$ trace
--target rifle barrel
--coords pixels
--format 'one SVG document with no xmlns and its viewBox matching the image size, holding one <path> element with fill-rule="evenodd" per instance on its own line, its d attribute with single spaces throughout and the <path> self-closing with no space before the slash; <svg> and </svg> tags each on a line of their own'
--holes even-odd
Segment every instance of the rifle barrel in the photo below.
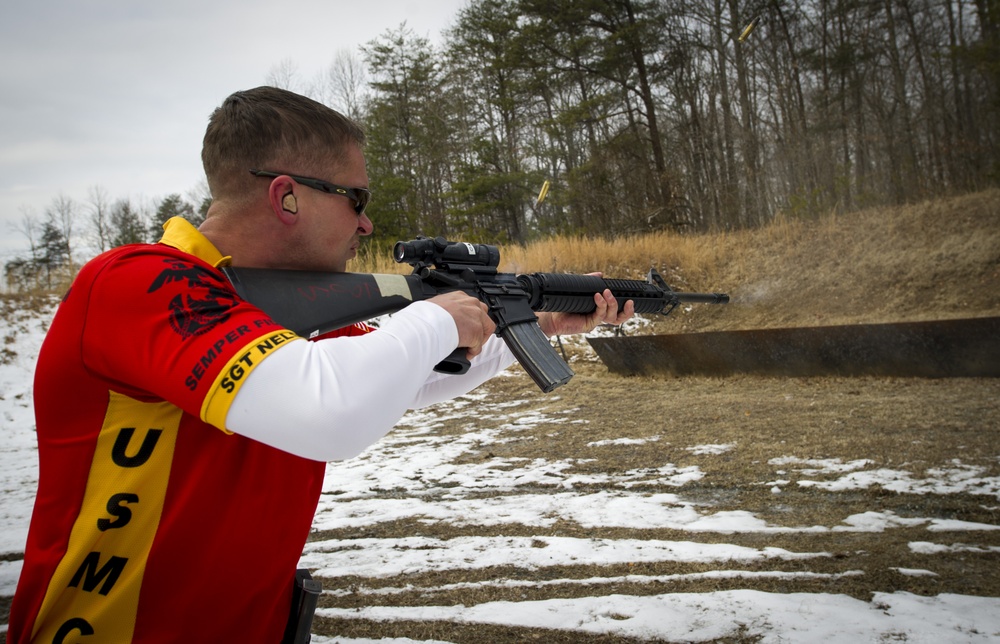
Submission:
<svg viewBox="0 0 1000 644">
<path fill-rule="evenodd" d="M 684 303 L 723 304 L 729 303 L 730 299 L 729 294 L 719 293 L 681 293 L 675 293 L 679 302 Z"/>
</svg>

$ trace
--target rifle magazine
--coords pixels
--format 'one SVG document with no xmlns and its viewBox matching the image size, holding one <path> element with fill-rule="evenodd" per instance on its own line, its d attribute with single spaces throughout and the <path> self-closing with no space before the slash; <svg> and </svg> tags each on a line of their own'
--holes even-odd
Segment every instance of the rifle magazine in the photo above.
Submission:
<svg viewBox="0 0 1000 644">
<path fill-rule="evenodd" d="M 541 330 L 536 321 L 510 324 L 498 334 L 505 342 L 524 369 L 543 392 L 547 393 L 567 383 L 575 374 L 562 358 Z"/>
</svg>

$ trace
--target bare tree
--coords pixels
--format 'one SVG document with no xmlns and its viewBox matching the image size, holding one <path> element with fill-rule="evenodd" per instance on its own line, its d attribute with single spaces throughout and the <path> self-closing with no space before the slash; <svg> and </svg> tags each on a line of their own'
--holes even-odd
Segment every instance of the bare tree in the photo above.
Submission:
<svg viewBox="0 0 1000 644">
<path fill-rule="evenodd" d="M 23 235 L 28 242 L 31 259 L 37 258 L 38 248 L 38 239 L 40 231 L 40 223 L 38 217 L 30 207 L 24 206 L 20 207 L 21 218 L 17 222 L 10 225 L 13 230 Z"/>
<path fill-rule="evenodd" d="M 212 202 L 212 196 L 206 179 L 203 178 L 193 187 L 188 191 L 186 195 L 188 199 L 194 206 L 196 215 L 195 220 L 201 223 L 206 217 Z"/>
<path fill-rule="evenodd" d="M 77 205 L 74 200 L 62 194 L 52 199 L 50 206 L 46 210 L 46 222 L 59 231 L 65 246 L 66 259 L 72 271 L 72 235 L 77 213 Z"/>
<path fill-rule="evenodd" d="M 322 101 L 356 120 L 361 119 L 364 96 L 363 92 L 368 82 L 366 70 L 361 61 L 348 49 L 340 49 L 335 55 L 333 60 L 318 84 Z"/>
<path fill-rule="evenodd" d="M 98 254 L 110 249 L 111 230 L 109 218 L 111 203 L 107 193 L 102 187 L 94 185 L 89 189 L 87 207 L 89 230 L 88 238 L 93 243 Z"/>
<path fill-rule="evenodd" d="M 286 58 L 270 68 L 265 78 L 267 85 L 292 91 L 301 91 L 298 67 L 295 62 L 288 58 Z"/>
<path fill-rule="evenodd" d="M 16 223 L 9 224 L 11 229 L 23 235 L 28 242 L 30 255 L 28 258 L 20 257 L 15 257 L 4 264 L 4 272 L 7 291 L 25 291 L 35 287 L 38 276 L 38 261 L 40 257 L 40 245 L 41 225 L 37 216 L 30 207 L 20 207 L 21 217 Z"/>
</svg>

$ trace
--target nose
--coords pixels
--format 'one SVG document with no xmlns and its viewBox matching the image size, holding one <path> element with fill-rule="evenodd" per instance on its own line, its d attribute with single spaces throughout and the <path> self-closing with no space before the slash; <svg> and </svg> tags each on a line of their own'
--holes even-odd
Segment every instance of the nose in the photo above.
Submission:
<svg viewBox="0 0 1000 644">
<path fill-rule="evenodd" d="M 363 236 L 371 235 L 374 229 L 373 222 L 369 218 L 367 214 L 363 213 L 358 219 L 358 233 Z"/>
</svg>

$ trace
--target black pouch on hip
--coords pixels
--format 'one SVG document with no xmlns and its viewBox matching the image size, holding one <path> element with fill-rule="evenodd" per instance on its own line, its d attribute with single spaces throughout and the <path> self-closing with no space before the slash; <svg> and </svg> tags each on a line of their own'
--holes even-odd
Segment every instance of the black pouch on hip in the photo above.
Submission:
<svg viewBox="0 0 1000 644">
<path fill-rule="evenodd" d="M 312 579 L 308 569 L 298 569 L 296 572 L 289 617 L 281 644 L 308 644 L 311 640 L 311 626 L 318 599 L 322 589 L 321 583 Z"/>
</svg>

